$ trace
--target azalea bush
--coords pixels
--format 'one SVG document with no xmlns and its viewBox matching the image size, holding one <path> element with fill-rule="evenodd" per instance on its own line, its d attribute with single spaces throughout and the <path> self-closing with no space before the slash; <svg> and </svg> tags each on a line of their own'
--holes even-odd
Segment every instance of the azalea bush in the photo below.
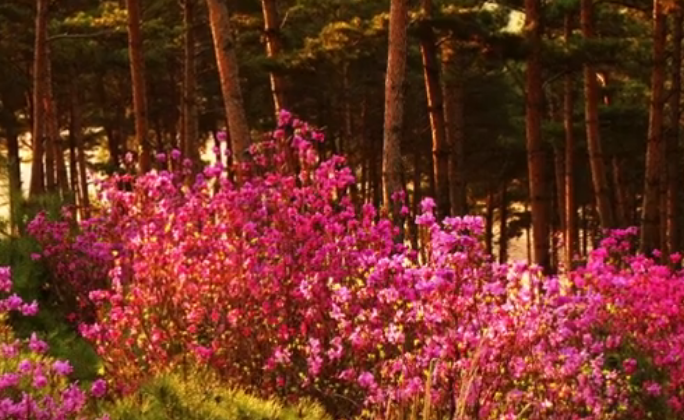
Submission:
<svg viewBox="0 0 684 420">
<path fill-rule="evenodd" d="M 8 315 L 14 312 L 27 316 L 35 315 L 38 310 L 37 302 L 25 303 L 17 294 L 11 293 L 12 285 L 9 267 L 0 267 L 0 356 L 0 420 L 61 420 L 95 418 L 87 414 L 96 412 L 96 400 L 104 396 L 106 385 L 102 380 L 95 381 L 89 391 L 83 390 L 78 383 L 69 380 L 69 376 L 74 370 L 69 361 L 57 360 L 47 355 L 48 345 L 34 333 L 27 339 L 20 339 L 15 337 L 12 330 L 6 323 Z"/>
<path fill-rule="evenodd" d="M 72 225 L 39 217 L 29 227 L 45 246 L 42 255 L 90 315 L 81 322 L 81 332 L 96 345 L 115 390 L 132 393 L 142 381 L 171 367 L 182 367 L 198 362 L 212 366 L 222 377 L 261 395 L 318 398 L 335 414 L 357 414 L 362 407 L 384 412 L 411 406 L 419 401 L 463 418 L 618 419 L 637 413 L 674 417 L 681 414 L 682 378 L 683 274 L 630 253 L 628 233 L 619 231 L 591 255 L 587 264 L 559 277 L 545 277 L 533 266 L 494 263 L 482 247 L 483 221 L 472 217 L 435 219 L 433 200 L 425 200 L 416 222 L 422 239 L 420 251 L 395 242 L 398 232 L 392 221 L 369 205 L 356 207 L 350 191 L 355 179 L 341 156 L 324 159 L 316 150 L 323 134 L 283 112 L 278 129 L 250 149 L 250 161 L 239 166 L 210 165 L 197 175 L 177 151 L 158 157 L 176 170 L 157 170 L 144 175 L 116 175 L 101 181 L 98 212 L 74 230 Z"/>
</svg>

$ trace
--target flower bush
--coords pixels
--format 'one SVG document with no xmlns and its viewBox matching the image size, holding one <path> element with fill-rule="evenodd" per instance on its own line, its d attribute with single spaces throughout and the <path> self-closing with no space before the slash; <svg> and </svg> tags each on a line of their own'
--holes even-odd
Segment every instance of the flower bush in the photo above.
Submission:
<svg viewBox="0 0 684 420">
<path fill-rule="evenodd" d="M 433 200 L 425 200 L 417 220 L 422 239 L 420 252 L 395 242 L 398 229 L 372 206 L 355 206 L 350 190 L 355 178 L 340 156 L 323 159 L 316 151 L 323 134 L 283 112 L 278 130 L 251 148 L 251 161 L 238 168 L 215 164 L 194 175 L 191 164 L 175 152 L 163 157 L 179 170 L 112 176 L 101 184 L 99 213 L 73 233 L 65 225 L 38 217 L 30 227 L 44 245 L 44 255 L 93 315 L 81 324 L 81 332 L 95 344 L 115 387 L 122 392 L 133 391 L 146 377 L 200 360 L 241 386 L 266 395 L 311 396 L 323 401 L 334 414 L 354 414 L 362 404 L 375 410 L 409 406 L 419 400 L 469 419 L 619 419 L 632 414 L 676 416 L 682 413 L 682 317 L 684 313 L 684 274 L 629 253 L 629 231 L 618 231 L 591 255 L 587 264 L 559 277 L 543 277 L 537 269 L 521 264 L 494 264 L 480 242 L 482 220 L 470 217 L 435 220 Z"/>
<path fill-rule="evenodd" d="M 0 298 L 0 376 L 0 420 L 58 420 L 95 418 L 87 415 L 95 403 L 95 399 L 103 396 L 106 389 L 105 383 L 101 380 L 94 382 L 90 395 L 76 384 L 68 379 L 73 369 L 68 361 L 56 360 L 47 355 L 48 345 L 33 333 L 30 338 L 22 340 L 15 337 L 6 322 L 10 312 L 18 312 L 24 315 L 36 315 L 38 308 L 36 302 L 26 303 L 15 294 Z M 0 296 L 11 292 L 10 268 L 0 266 Z"/>
</svg>

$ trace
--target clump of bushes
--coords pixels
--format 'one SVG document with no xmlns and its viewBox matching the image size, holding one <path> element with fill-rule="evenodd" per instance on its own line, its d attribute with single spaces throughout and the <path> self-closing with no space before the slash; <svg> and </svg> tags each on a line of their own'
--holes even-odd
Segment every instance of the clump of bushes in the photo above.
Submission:
<svg viewBox="0 0 684 420">
<path fill-rule="evenodd" d="M 16 338 L 12 329 L 7 323 L 8 314 L 16 312 L 26 316 L 36 315 L 38 308 L 36 301 L 29 303 L 25 302 L 16 294 L 12 293 L 11 270 L 7 267 L 0 267 L 0 420 L 63 420 L 95 418 L 98 400 L 105 395 L 106 386 L 103 380 L 96 380 L 89 391 L 80 387 L 78 383 L 70 379 L 73 369 L 72 365 L 67 361 L 55 359 L 47 354 L 48 345 L 34 333 L 27 339 Z"/>
<path fill-rule="evenodd" d="M 481 220 L 472 217 L 436 219 L 433 200 L 425 200 L 416 222 L 420 231 L 420 250 L 396 243 L 397 227 L 370 205 L 358 207 L 352 198 L 353 174 L 341 157 L 322 158 L 315 150 L 323 135 L 284 113 L 280 126 L 269 139 L 252 147 L 250 163 L 240 167 L 209 166 L 190 183 L 192 162 L 181 163 L 178 151 L 163 159 L 179 170 L 115 176 L 103 182 L 99 200 L 103 207 L 74 234 L 68 226 L 39 217 L 29 226 L 45 246 L 42 256 L 91 313 L 93 320 L 84 320 L 80 332 L 94 343 L 117 393 L 136 393 L 140 385 L 171 368 L 182 369 L 197 363 L 211 367 L 221 378 L 265 397 L 314 397 L 335 415 L 354 416 L 364 407 L 375 413 L 388 413 L 418 404 L 434 405 L 433 413 L 459 413 L 460 418 L 497 419 L 619 419 L 635 412 L 644 417 L 677 418 L 684 410 L 684 273 L 627 252 L 631 231 L 618 231 L 593 253 L 585 264 L 560 277 L 547 277 L 526 264 L 495 264 L 480 241 L 484 229 Z M 169 406 L 170 392 L 162 396 L 158 395 L 148 405 Z M 187 391 L 187 397 L 198 398 L 205 394 Z"/>
</svg>

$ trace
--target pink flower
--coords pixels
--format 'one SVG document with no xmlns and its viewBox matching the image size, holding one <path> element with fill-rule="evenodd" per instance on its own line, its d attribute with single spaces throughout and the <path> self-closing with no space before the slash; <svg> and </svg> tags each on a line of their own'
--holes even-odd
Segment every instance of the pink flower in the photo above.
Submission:
<svg viewBox="0 0 684 420">
<path fill-rule="evenodd" d="M 47 343 L 41 340 L 37 337 L 36 333 L 32 333 L 29 340 L 29 348 L 33 351 L 37 353 L 44 353 L 48 350 L 48 346 Z"/>
<path fill-rule="evenodd" d="M 96 398 L 101 398 L 105 395 L 107 388 L 106 383 L 103 379 L 99 379 L 92 383 L 91 389 L 90 391 L 92 396 Z"/>
<path fill-rule="evenodd" d="M 361 387 L 369 389 L 371 388 L 375 388 L 377 385 L 375 381 L 375 379 L 372 373 L 366 371 L 366 372 L 361 373 L 358 378 L 358 382 Z"/>
<path fill-rule="evenodd" d="M 653 396 L 659 396 L 661 393 L 661 386 L 657 383 L 650 381 L 644 383 L 644 390 L 649 394 Z"/>
<path fill-rule="evenodd" d="M 59 375 L 66 376 L 70 375 L 73 371 L 73 367 L 71 365 L 68 361 L 55 361 L 53 364 L 53 368 L 55 372 L 59 374 Z"/>
</svg>

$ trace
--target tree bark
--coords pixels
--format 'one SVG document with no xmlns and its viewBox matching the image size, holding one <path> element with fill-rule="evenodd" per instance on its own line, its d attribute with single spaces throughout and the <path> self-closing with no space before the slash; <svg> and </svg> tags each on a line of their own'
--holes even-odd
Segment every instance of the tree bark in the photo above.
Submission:
<svg viewBox="0 0 684 420">
<path fill-rule="evenodd" d="M 611 163 L 613 176 L 613 183 L 615 187 L 616 205 L 616 220 L 617 226 L 624 227 L 630 225 L 631 222 L 630 217 L 630 207 L 627 198 L 628 194 L 626 190 L 626 182 L 624 174 L 624 164 L 621 157 L 617 156 L 613 156 L 611 159 Z"/>
<path fill-rule="evenodd" d="M 646 159 L 646 171 L 642 207 L 641 230 L 641 252 L 650 253 L 659 245 L 659 191 L 661 180 L 661 167 L 663 160 L 663 138 L 662 133 L 664 98 L 664 86 L 666 59 L 665 45 L 666 39 L 666 21 L 661 0 L 654 0 L 653 7 L 653 66 L 651 76 L 651 95 L 649 107 L 649 122 Z"/>
<path fill-rule="evenodd" d="M 282 49 L 281 33 L 276 0 L 262 0 L 262 8 L 264 19 L 266 46 L 267 57 L 273 60 L 278 58 Z M 280 111 L 288 106 L 286 99 L 286 85 L 285 80 L 278 70 L 272 68 L 269 73 L 272 94 L 276 116 L 276 120 Z"/>
<path fill-rule="evenodd" d="M 437 55 L 437 49 L 435 35 L 429 20 L 432 16 L 432 0 L 421 0 L 421 7 L 424 20 L 422 24 L 420 35 L 420 45 L 423 67 L 424 79 L 431 130 L 432 143 L 433 165 L 437 206 L 439 216 L 444 217 L 450 215 L 449 177 L 448 179 L 449 153 L 446 139 L 445 118 Z"/>
<path fill-rule="evenodd" d="M 52 66 L 50 60 L 50 48 L 48 44 L 47 50 L 46 71 L 46 83 L 45 116 L 47 124 L 47 130 L 48 144 L 46 156 L 46 164 L 48 187 L 48 191 L 56 192 L 58 187 L 63 199 L 67 199 L 69 194 L 69 187 L 66 167 L 64 155 L 64 148 L 60 130 L 58 112 L 53 92 L 52 83 Z"/>
<path fill-rule="evenodd" d="M 601 226 L 604 229 L 615 228 L 615 223 L 608 186 L 606 170 L 599 131 L 599 118 L 598 114 L 599 90 L 596 71 L 593 65 L 587 61 L 584 65 L 585 119 L 586 133 L 592 179 L 592 183 Z M 581 0 L 580 4 L 581 8 L 580 14 L 582 35 L 586 41 L 593 39 L 595 35 L 594 25 L 593 0 Z"/>
<path fill-rule="evenodd" d="M 78 182 L 79 188 L 75 191 L 78 198 L 78 203 L 82 219 L 89 218 L 89 209 L 90 205 L 88 187 L 87 168 L 86 164 L 87 160 L 83 139 L 82 111 L 81 106 L 81 99 L 79 91 L 74 84 L 71 93 L 71 125 L 70 129 L 76 150 L 76 155 L 78 171 Z"/>
<path fill-rule="evenodd" d="M 10 126 L 6 127 L 7 144 L 8 154 L 9 180 L 9 192 L 10 230 L 13 235 L 17 235 L 21 233 L 23 229 L 20 210 L 23 199 L 23 195 L 21 181 L 21 164 L 19 142 L 19 130 L 15 123 Z"/>
<path fill-rule="evenodd" d="M 197 98 L 196 57 L 196 18 L 197 0 L 183 0 L 184 51 L 184 62 L 183 83 L 182 134 L 181 140 L 183 156 L 189 159 L 195 164 L 199 164 L 199 144 Z"/>
<path fill-rule="evenodd" d="M 669 107 L 670 112 L 669 131 L 667 139 L 667 214 L 667 248 L 670 253 L 680 251 L 680 231 L 678 215 L 679 211 L 679 188 L 681 164 L 680 165 L 681 153 L 679 143 L 681 110 L 680 106 L 681 92 L 681 81 L 682 39 L 683 35 L 682 26 L 684 22 L 684 15 L 681 8 L 676 8 L 673 14 L 673 29 L 672 38 L 673 42 L 672 57 L 672 88 Z"/>
<path fill-rule="evenodd" d="M 29 196 L 33 198 L 45 193 L 45 171 L 43 161 L 45 150 L 46 125 L 45 118 L 45 101 L 47 86 L 46 76 L 48 55 L 47 50 L 47 25 L 49 0 L 37 0 L 37 4 L 34 52 L 33 75 L 33 98 L 32 157 L 30 191 Z"/>
<path fill-rule="evenodd" d="M 553 154 L 554 154 L 555 196 L 555 206 L 557 210 L 557 223 L 554 223 L 554 228 L 552 234 L 552 243 L 554 251 L 554 260 L 556 266 L 560 265 L 561 260 L 564 260 L 567 254 L 566 252 L 561 253 L 561 240 L 562 236 L 566 230 L 566 217 L 565 212 L 566 210 L 564 188 L 565 190 L 565 173 L 564 150 L 560 147 L 554 147 Z M 566 261 L 568 264 L 570 261 Z"/>
<path fill-rule="evenodd" d="M 464 95 L 463 69 L 462 64 L 456 55 L 457 47 L 454 41 L 446 41 L 441 49 L 442 57 L 441 63 L 442 67 L 442 86 L 445 127 L 445 133 L 449 150 L 448 171 L 449 194 L 451 207 L 451 214 L 455 216 L 465 215 L 467 211 L 467 203 L 466 184 L 464 167 L 465 163 L 464 146 L 465 142 Z"/>
<path fill-rule="evenodd" d="M 565 177 L 564 188 L 565 199 L 563 200 L 565 204 L 565 230 L 564 234 L 565 248 L 565 259 L 569 269 L 572 265 L 573 259 L 577 253 L 577 243 L 579 236 L 577 229 L 577 205 L 575 199 L 575 136 L 573 127 L 575 103 L 573 77 L 571 73 L 567 73 L 563 81 L 563 127 L 565 134 L 565 170 L 563 174 Z M 572 35 L 572 16 L 568 13 L 565 17 L 564 39 L 568 44 Z"/>
<path fill-rule="evenodd" d="M 574 174 L 575 156 L 575 139 L 573 127 L 574 118 L 574 95 L 573 76 L 569 72 L 564 78 L 563 109 L 563 120 L 565 140 L 565 165 L 564 178 L 565 230 L 564 234 L 565 250 L 565 258 L 569 269 L 578 250 L 577 208 L 575 194 L 575 178 Z M 572 33 L 572 18 L 569 13 L 565 18 L 564 38 L 567 44 Z"/>
<path fill-rule="evenodd" d="M 526 24 L 525 35 L 530 47 L 529 54 L 527 60 L 525 85 L 526 95 L 526 134 L 527 156 L 534 250 L 533 261 L 548 273 L 552 271 L 550 256 L 550 240 L 549 229 L 550 203 L 546 170 L 545 171 L 546 159 L 541 132 L 543 98 L 541 52 L 541 0 L 525 0 Z"/>
<path fill-rule="evenodd" d="M 491 188 L 490 188 L 487 194 L 485 210 L 485 251 L 488 256 L 493 255 L 493 242 L 494 234 L 493 236 L 494 220 L 494 211 L 495 207 L 494 202 L 494 193 Z"/>
<path fill-rule="evenodd" d="M 151 168 L 152 160 L 152 151 L 148 136 L 148 129 L 149 125 L 148 118 L 145 73 L 145 66 L 142 41 L 141 20 L 141 0 L 126 0 L 128 31 L 128 41 L 134 113 L 136 142 L 139 149 L 139 171 L 142 173 L 148 172 Z"/>
<path fill-rule="evenodd" d="M 240 84 L 239 71 L 235 47 L 235 42 L 226 5 L 220 0 L 207 0 L 210 24 L 214 43 L 215 53 L 218 66 L 222 93 L 225 108 L 226 120 L 231 146 L 233 163 L 241 163 L 246 162 L 248 149 L 251 142 L 251 136 L 246 116 Z"/>
<path fill-rule="evenodd" d="M 401 147 L 404 106 L 404 85 L 406 68 L 407 48 L 408 0 L 391 0 L 388 48 L 388 59 L 385 88 L 384 129 L 382 170 L 384 207 L 395 219 L 399 224 L 399 207 L 393 201 L 393 194 L 403 191 L 403 186 L 401 180 L 402 165 L 401 158 Z"/>
<path fill-rule="evenodd" d="M 508 204 L 508 193 L 507 195 L 508 186 L 506 181 L 504 181 L 501 187 L 499 207 L 500 224 L 499 241 L 499 262 L 502 264 L 506 263 L 508 259 Z"/>
</svg>

